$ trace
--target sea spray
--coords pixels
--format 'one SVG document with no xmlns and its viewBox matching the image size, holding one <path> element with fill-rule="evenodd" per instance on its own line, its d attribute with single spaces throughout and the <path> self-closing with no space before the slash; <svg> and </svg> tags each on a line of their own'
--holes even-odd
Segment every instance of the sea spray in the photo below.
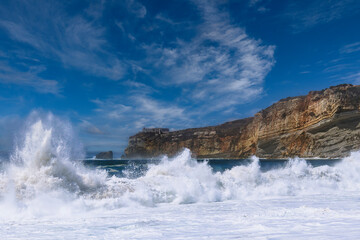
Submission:
<svg viewBox="0 0 360 240">
<path fill-rule="evenodd" d="M 38 205 L 38 210 L 43 210 L 47 211 L 54 208 L 54 204 L 59 203 L 60 207 L 67 206 L 58 202 L 67 202 L 77 200 L 80 195 L 92 194 L 105 185 L 107 174 L 105 171 L 98 171 L 86 169 L 82 164 L 74 159 L 81 159 L 83 156 L 78 144 L 74 141 L 75 138 L 70 124 L 66 121 L 60 119 L 50 114 L 40 117 L 39 113 L 32 113 L 27 122 L 25 130 L 22 136 L 18 138 L 14 152 L 10 155 L 10 160 L 0 178 L 0 196 L 4 202 L 15 194 L 14 203 L 14 207 L 20 206 L 29 210 L 30 206 Z M 55 208 L 59 208 L 57 204 Z"/>
<path fill-rule="evenodd" d="M 252 157 L 248 164 L 237 166 L 223 172 L 215 172 L 206 161 L 198 162 L 192 157 L 189 149 L 185 149 L 173 158 L 165 157 L 158 164 L 149 164 L 145 172 L 138 175 L 134 174 L 122 174 L 126 177 L 109 176 L 105 170 L 90 169 L 83 166 L 79 160 L 84 156 L 69 122 L 60 119 L 50 114 L 43 116 L 32 114 L 26 125 L 26 129 L 16 144 L 15 150 L 11 155 L 11 160 L 0 173 L 0 217 L 7 217 L 9 212 L 23 216 L 24 213 L 31 216 L 36 215 L 66 215 L 97 210 L 105 210 L 138 206 L 155 207 L 160 204 L 183 204 L 216 202 L 230 200 L 250 200 L 269 199 L 281 197 L 297 197 L 324 194 L 340 195 L 351 194 L 360 190 L 360 152 L 355 152 L 334 166 L 326 165 L 315 167 L 300 158 L 289 159 L 287 163 L 280 167 L 273 169 L 262 171 L 258 157 Z"/>
<path fill-rule="evenodd" d="M 198 164 L 196 160 L 191 158 L 191 153 L 189 149 L 184 149 L 179 155 L 170 160 L 166 157 L 163 158 L 160 164 L 151 166 L 144 177 L 139 178 L 139 181 L 142 181 L 148 185 L 152 190 L 154 194 L 154 200 L 157 202 L 189 203 L 192 203 L 202 201 L 218 201 L 222 200 L 221 188 L 221 184 L 217 177 L 213 173 L 210 167 L 206 162 Z"/>
</svg>

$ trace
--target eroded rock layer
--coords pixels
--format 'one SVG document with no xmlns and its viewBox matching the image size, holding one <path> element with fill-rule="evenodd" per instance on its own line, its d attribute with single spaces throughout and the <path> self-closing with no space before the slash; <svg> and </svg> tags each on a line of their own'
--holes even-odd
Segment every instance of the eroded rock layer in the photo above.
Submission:
<svg viewBox="0 0 360 240">
<path fill-rule="evenodd" d="M 315 157 L 333 158 L 344 157 L 354 150 L 360 149 L 360 85 L 354 86 L 350 84 L 343 84 L 320 91 L 311 91 L 308 95 L 283 99 L 269 107 L 259 112 L 253 117 L 229 122 L 216 126 L 197 128 L 168 132 L 141 132 L 129 138 L 129 144 L 125 151 L 125 157 L 154 157 L 164 154 L 173 155 L 185 147 L 189 148 L 198 158 L 244 158 L 254 155 L 263 158 L 284 158 L 297 156 L 310 158 Z"/>
</svg>

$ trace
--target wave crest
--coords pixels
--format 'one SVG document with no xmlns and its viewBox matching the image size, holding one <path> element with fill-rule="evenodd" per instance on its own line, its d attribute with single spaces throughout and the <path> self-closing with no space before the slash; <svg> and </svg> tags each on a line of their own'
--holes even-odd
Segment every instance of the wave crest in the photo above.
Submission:
<svg viewBox="0 0 360 240">
<path fill-rule="evenodd" d="M 81 149 L 69 123 L 49 114 L 44 117 L 31 117 L 23 136 L 16 145 L 14 153 L 10 156 L 11 160 L 4 171 L 0 175 L 0 209 L 6 215 L 11 208 L 21 212 L 25 209 L 31 213 L 44 214 L 52 213 L 74 207 L 74 211 L 104 208 L 115 208 L 134 205 L 153 206 L 163 203 L 179 204 L 221 201 L 236 199 L 257 199 L 316 194 L 351 194 L 360 190 L 360 166 L 359 162 L 360 152 L 355 152 L 334 166 L 323 165 L 318 167 L 314 167 L 303 159 L 298 158 L 290 159 L 284 166 L 266 171 L 261 171 L 258 157 L 252 157 L 249 164 L 234 167 L 221 173 L 213 171 L 206 161 L 200 163 L 191 157 L 190 149 L 185 149 L 173 158 L 164 157 L 160 163 L 150 165 L 145 174 L 135 179 L 131 178 L 110 177 L 106 171 L 90 169 L 83 166 L 80 161 L 73 160 L 83 158 Z"/>
</svg>

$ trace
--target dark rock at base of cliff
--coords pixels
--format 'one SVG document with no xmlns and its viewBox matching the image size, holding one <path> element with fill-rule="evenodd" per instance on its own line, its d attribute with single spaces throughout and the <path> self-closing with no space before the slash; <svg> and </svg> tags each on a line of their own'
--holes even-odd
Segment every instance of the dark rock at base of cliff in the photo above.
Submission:
<svg viewBox="0 0 360 240">
<path fill-rule="evenodd" d="M 96 159 L 113 159 L 113 153 L 112 151 L 108 151 L 106 152 L 101 152 L 96 155 Z"/>
</svg>

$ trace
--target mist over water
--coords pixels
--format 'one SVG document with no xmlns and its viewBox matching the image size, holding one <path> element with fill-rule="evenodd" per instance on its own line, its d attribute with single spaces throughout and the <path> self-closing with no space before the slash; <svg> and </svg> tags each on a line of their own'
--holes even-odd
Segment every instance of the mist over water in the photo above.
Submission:
<svg viewBox="0 0 360 240">
<path fill-rule="evenodd" d="M 238 206 L 239 215 L 257 213 L 260 209 L 256 207 L 259 201 L 265 201 L 268 209 L 280 207 L 275 203 L 283 203 L 283 207 L 296 216 L 303 216 L 297 205 L 299 199 L 312 207 L 303 211 L 310 211 L 306 217 L 314 217 L 324 209 L 315 207 L 319 203 L 315 200 L 327 196 L 329 200 L 347 197 L 348 204 L 353 207 L 354 199 L 358 199 L 360 187 L 360 152 L 355 152 L 333 166 L 325 165 L 314 167 L 301 158 L 291 159 L 283 166 L 265 171 L 261 170 L 258 157 L 252 157 L 249 164 L 234 167 L 223 172 L 214 171 L 206 161 L 198 162 L 191 158 L 190 149 L 185 149 L 173 158 L 164 157 L 158 164 L 150 164 L 144 173 L 133 175 L 137 168 L 127 169 L 121 177 L 109 174 L 106 170 L 85 167 L 80 160 L 84 158 L 82 147 L 79 143 L 69 122 L 65 121 L 50 114 L 43 116 L 33 113 L 29 118 L 23 131 L 19 136 L 9 160 L 3 164 L 0 174 L 0 221 L 19 221 L 25 219 L 92 219 L 98 215 L 108 214 L 112 217 L 117 213 L 120 221 L 124 221 L 121 216 L 129 218 L 127 211 L 136 212 L 143 208 L 142 217 L 146 218 L 155 212 L 163 214 L 168 211 L 170 216 L 164 216 L 167 222 L 174 218 L 185 219 L 188 207 L 198 209 L 200 218 L 207 217 L 211 209 L 213 216 L 226 214 L 220 209 Z M 277 216 L 277 212 L 268 212 L 270 220 Z M 109 223 L 107 219 L 98 219 L 106 227 Z M 178 215 L 172 215 L 175 207 Z M 221 207 L 214 211 L 213 206 Z M 158 224 L 161 231 L 163 224 Z M 331 206 L 335 202 L 328 202 Z M 293 205 L 298 207 L 292 210 Z M 289 204 L 288 199 L 292 199 Z"/>
</svg>

